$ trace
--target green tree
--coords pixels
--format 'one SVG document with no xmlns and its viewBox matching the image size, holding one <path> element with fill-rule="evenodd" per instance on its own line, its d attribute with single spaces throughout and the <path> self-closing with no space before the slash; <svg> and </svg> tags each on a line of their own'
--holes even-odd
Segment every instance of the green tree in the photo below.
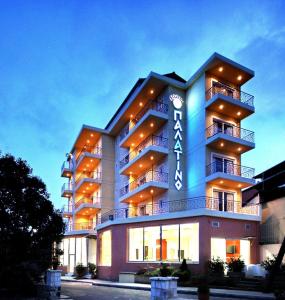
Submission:
<svg viewBox="0 0 285 300">
<path fill-rule="evenodd" d="M 0 154 L 0 287 L 10 290 L 18 290 L 24 292 L 30 292 L 36 289 L 34 284 L 48 267 L 52 266 L 53 248 L 54 243 L 60 242 L 63 236 L 65 227 L 64 223 L 59 211 L 55 210 L 46 190 L 46 186 L 40 178 L 32 175 L 32 170 L 24 160 L 20 159 L 16 159 L 11 155 L 2 155 Z"/>
</svg>

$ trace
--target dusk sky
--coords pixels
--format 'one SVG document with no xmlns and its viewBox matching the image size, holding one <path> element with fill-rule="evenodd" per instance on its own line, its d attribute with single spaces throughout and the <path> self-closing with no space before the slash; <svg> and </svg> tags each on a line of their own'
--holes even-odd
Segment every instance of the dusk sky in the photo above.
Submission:
<svg viewBox="0 0 285 300">
<path fill-rule="evenodd" d="M 244 91 L 255 96 L 256 113 L 243 121 L 242 127 L 256 132 L 256 149 L 243 155 L 242 164 L 256 169 L 256 174 L 285 159 L 285 1 L 133 1 L 101 1 L 97 0 L 59 1 L 26 1 L 0 0 L 0 102 L 0 150 L 4 153 L 8 152 L 28 161 L 36 175 L 42 178 L 46 184 L 52 200 L 58 209 L 68 201 L 60 198 L 61 185 L 67 180 L 60 178 L 61 166 L 83 124 L 104 128 L 138 78 L 147 76 L 149 72 L 166 73 L 174 71 L 187 80 L 213 52 L 217 52 L 254 70 L 256 75 L 251 81 L 243 86 Z"/>
</svg>

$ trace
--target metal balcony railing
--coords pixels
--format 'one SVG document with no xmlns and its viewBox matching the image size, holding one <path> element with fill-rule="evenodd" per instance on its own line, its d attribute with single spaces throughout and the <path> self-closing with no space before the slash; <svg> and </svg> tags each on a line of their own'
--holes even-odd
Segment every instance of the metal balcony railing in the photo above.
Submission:
<svg viewBox="0 0 285 300">
<path fill-rule="evenodd" d="M 232 200 L 228 200 L 225 205 L 225 203 L 221 203 L 221 200 L 216 198 L 208 197 L 203 196 L 203 197 L 188 198 L 186 199 L 167 201 L 165 200 L 161 200 L 152 204 L 133 206 L 126 208 L 114 209 L 107 212 L 101 216 L 99 223 L 103 223 L 107 221 L 112 221 L 116 219 L 123 219 L 139 217 L 144 216 L 159 215 L 169 213 L 173 213 L 181 211 L 188 211 L 198 209 L 205 209 L 235 213 L 259 216 L 259 206 L 255 204 L 244 207 L 241 206 L 241 202 Z"/>
<path fill-rule="evenodd" d="M 151 135 L 148 137 L 133 150 L 126 155 L 120 162 L 120 168 L 124 167 L 127 164 L 137 156 L 146 148 L 150 146 L 158 146 L 166 148 L 168 147 L 168 139 L 160 136 Z"/>
<path fill-rule="evenodd" d="M 119 137 L 120 141 L 124 139 L 125 136 L 127 136 L 131 128 L 135 126 L 139 121 L 149 110 L 153 110 L 167 114 L 168 112 L 168 104 L 158 101 L 151 100 L 145 105 L 131 121 L 129 121 L 121 131 Z"/>
<path fill-rule="evenodd" d="M 206 129 L 206 137 L 209 138 L 217 134 L 222 133 L 226 135 L 242 139 L 242 140 L 254 143 L 254 132 L 232 125 L 229 126 L 229 124 L 225 123 L 218 124 L 214 123 Z M 221 127 L 218 126 L 221 125 Z"/>
<path fill-rule="evenodd" d="M 213 174 L 217 172 L 225 173 L 226 174 L 238 176 L 250 179 L 252 179 L 254 175 L 254 169 L 249 167 L 239 165 L 226 161 L 221 162 L 219 161 L 215 161 L 207 166 L 206 169 L 206 176 L 212 175 Z"/>
<path fill-rule="evenodd" d="M 94 222 L 79 222 L 77 223 L 68 223 L 66 227 L 66 232 L 81 230 L 94 230 L 94 229 L 97 224 Z"/>
<path fill-rule="evenodd" d="M 239 90 L 231 87 L 219 82 L 220 83 L 217 83 L 208 90 L 206 92 L 206 98 L 207 100 L 211 99 L 214 95 L 219 94 L 230 97 L 235 100 L 239 101 L 248 105 L 252 107 L 254 107 L 254 96 Z"/>
<path fill-rule="evenodd" d="M 86 204 L 100 204 L 101 202 L 101 197 L 97 197 L 93 196 L 94 197 L 83 197 L 76 202 L 75 205 L 75 209 L 78 209 L 81 205 Z"/>
<path fill-rule="evenodd" d="M 77 163 L 79 160 L 85 153 L 96 154 L 99 156 L 103 155 L 102 154 L 102 148 L 97 146 L 95 147 L 93 147 L 86 145 L 80 150 L 76 159 Z"/>
<path fill-rule="evenodd" d="M 72 213 L 72 204 L 67 204 L 69 205 L 64 205 L 61 210 L 62 215 L 64 213 Z"/>
<path fill-rule="evenodd" d="M 167 183 L 168 181 L 168 173 L 161 172 L 150 170 L 143 175 L 131 182 L 127 184 L 123 187 L 120 190 L 120 196 L 123 196 L 139 187 L 140 186 L 148 182 L 162 182 Z"/>
<path fill-rule="evenodd" d="M 89 171 L 85 171 L 83 172 L 76 178 L 75 182 L 77 185 L 80 181 L 81 180 L 87 178 L 91 179 L 100 180 L 102 179 L 102 173 L 98 171 L 88 172 Z"/>
<path fill-rule="evenodd" d="M 71 169 L 72 169 L 69 161 L 64 161 L 61 168 L 61 172 L 63 172 L 64 169 L 66 169 L 70 171 L 71 173 Z"/>
<path fill-rule="evenodd" d="M 71 182 L 69 183 L 64 183 L 62 187 L 61 192 L 62 194 L 67 191 L 69 192 L 72 191 L 72 186 Z"/>
</svg>

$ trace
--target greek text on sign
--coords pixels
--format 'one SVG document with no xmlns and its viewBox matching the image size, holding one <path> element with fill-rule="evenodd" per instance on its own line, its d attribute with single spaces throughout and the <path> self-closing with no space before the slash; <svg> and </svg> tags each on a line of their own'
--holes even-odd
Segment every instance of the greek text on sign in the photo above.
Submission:
<svg viewBox="0 0 285 300">
<path fill-rule="evenodd" d="M 183 104 L 183 100 L 179 95 L 173 94 L 169 96 L 171 101 L 172 101 L 174 108 L 174 142 L 175 140 L 174 148 L 173 150 L 176 155 L 176 167 L 174 179 L 175 181 L 175 186 L 178 191 L 182 188 L 183 176 L 181 168 L 181 155 L 183 154 L 182 143 L 182 128 L 181 124 L 182 120 L 182 113 L 181 109 Z"/>
</svg>

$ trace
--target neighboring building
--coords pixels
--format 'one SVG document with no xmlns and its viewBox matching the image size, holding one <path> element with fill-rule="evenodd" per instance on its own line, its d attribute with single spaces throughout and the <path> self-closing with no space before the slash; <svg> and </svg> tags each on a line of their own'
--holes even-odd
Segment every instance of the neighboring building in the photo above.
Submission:
<svg viewBox="0 0 285 300">
<path fill-rule="evenodd" d="M 117 279 L 119 272 L 136 270 L 163 261 L 179 264 L 184 257 L 191 266 L 192 272 L 199 272 L 203 270 L 207 260 L 214 256 L 227 260 L 231 257 L 242 256 L 247 263 L 256 263 L 259 258 L 258 244 L 260 215 L 256 205 L 242 207 L 241 190 L 254 184 L 254 169 L 241 165 L 241 154 L 254 148 L 254 132 L 241 128 L 241 120 L 254 113 L 254 97 L 242 91 L 240 87 L 254 76 L 254 72 L 216 53 L 187 81 L 174 73 L 162 75 L 151 72 L 147 78 L 139 79 L 110 121 L 104 130 L 87 126 L 83 127 L 62 170 L 62 175 L 69 178 L 69 183 L 63 186 L 62 196 L 67 197 L 68 205 L 63 214 L 68 218 L 69 228 L 63 243 L 65 251 L 63 263 L 72 271 L 76 263 L 81 261 L 85 263 L 96 259 L 100 278 Z M 106 98 L 102 104 L 107 105 Z M 99 107 L 97 113 L 102 112 Z"/>
<path fill-rule="evenodd" d="M 243 192 L 243 200 L 245 204 L 252 203 L 250 204 L 260 203 L 262 210 L 262 217 L 260 229 L 260 257 L 262 261 L 267 257 L 272 257 L 272 255 L 277 255 L 285 236 L 285 161 L 284 161 L 259 174 L 255 178 L 260 182 Z"/>
</svg>

